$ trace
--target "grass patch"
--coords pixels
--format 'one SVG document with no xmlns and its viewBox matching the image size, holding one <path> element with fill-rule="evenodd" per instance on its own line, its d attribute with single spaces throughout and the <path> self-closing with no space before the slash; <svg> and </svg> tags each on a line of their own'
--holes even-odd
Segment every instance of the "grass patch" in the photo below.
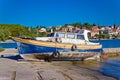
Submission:
<svg viewBox="0 0 120 80">
<path fill-rule="evenodd" d="M 0 47 L 0 52 L 5 51 L 3 50 L 5 49 Z"/>
</svg>

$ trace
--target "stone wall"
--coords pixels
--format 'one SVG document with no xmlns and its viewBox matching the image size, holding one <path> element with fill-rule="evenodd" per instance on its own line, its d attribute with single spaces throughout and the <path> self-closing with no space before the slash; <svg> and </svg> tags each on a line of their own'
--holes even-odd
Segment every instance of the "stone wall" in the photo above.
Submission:
<svg viewBox="0 0 120 80">
<path fill-rule="evenodd" d="M 120 53 L 120 48 L 104 48 L 103 51 L 104 49 L 104 53 Z"/>
</svg>

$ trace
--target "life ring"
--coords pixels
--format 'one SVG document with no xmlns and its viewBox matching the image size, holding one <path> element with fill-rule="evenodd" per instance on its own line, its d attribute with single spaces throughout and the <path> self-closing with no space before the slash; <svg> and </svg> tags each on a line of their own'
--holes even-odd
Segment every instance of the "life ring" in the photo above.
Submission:
<svg viewBox="0 0 120 80">
<path fill-rule="evenodd" d="M 53 51 L 52 57 L 55 58 L 59 58 L 60 56 L 60 55 L 59 51 L 55 51 L 54 53 Z"/>
<path fill-rule="evenodd" d="M 74 43 L 71 48 L 72 51 L 74 51 L 78 48 L 77 47 Z"/>
</svg>

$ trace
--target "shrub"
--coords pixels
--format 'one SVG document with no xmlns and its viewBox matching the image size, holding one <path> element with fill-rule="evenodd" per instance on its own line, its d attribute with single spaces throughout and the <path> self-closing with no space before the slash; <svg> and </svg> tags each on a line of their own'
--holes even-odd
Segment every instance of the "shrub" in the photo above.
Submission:
<svg viewBox="0 0 120 80">
<path fill-rule="evenodd" d="M 5 49 L 0 47 L 0 52 L 5 51 L 3 50 Z"/>
</svg>

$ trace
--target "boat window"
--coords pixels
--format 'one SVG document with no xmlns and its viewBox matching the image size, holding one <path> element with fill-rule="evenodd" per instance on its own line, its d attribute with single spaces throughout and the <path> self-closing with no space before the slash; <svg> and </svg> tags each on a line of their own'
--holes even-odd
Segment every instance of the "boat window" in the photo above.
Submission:
<svg viewBox="0 0 120 80">
<path fill-rule="evenodd" d="M 64 38 L 65 36 L 65 34 L 63 33 L 56 33 L 56 37 Z"/>
<path fill-rule="evenodd" d="M 74 39 L 75 37 L 75 35 L 73 34 L 67 34 L 67 38 L 69 38 Z"/>
<path fill-rule="evenodd" d="M 54 37 L 54 33 L 52 33 L 48 35 L 50 36 L 48 37 Z"/>
<path fill-rule="evenodd" d="M 84 40 L 84 35 L 77 35 L 77 39 L 81 39 Z"/>
</svg>

